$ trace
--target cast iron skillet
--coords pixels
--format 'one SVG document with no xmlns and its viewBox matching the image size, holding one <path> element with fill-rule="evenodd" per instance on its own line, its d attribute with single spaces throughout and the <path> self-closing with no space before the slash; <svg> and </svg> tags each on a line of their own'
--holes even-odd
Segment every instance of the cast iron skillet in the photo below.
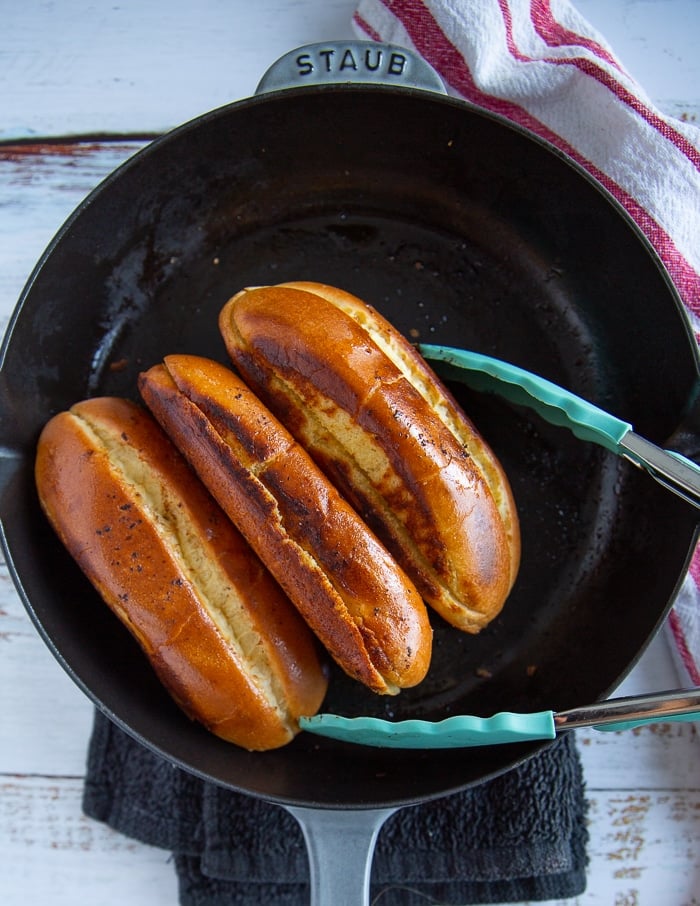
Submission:
<svg viewBox="0 0 700 906">
<path fill-rule="evenodd" d="M 184 718 L 159 685 L 135 644 L 87 584 L 49 529 L 38 508 L 31 470 L 38 431 L 52 414 L 89 395 L 135 395 L 136 375 L 171 352 L 193 352 L 227 361 L 216 327 L 217 312 L 229 296 L 243 286 L 306 278 L 339 285 L 373 303 L 410 338 L 472 348 L 537 371 L 631 422 L 642 435 L 665 446 L 682 436 L 687 456 L 698 439 L 689 422 L 698 386 L 698 355 L 679 300 L 655 254 L 622 210 L 576 166 L 550 147 L 504 121 L 453 99 L 403 87 L 333 85 L 274 92 L 212 111 L 148 146 L 108 178 L 71 217 L 46 251 L 24 289 L 2 348 L 0 502 L 4 547 L 19 593 L 44 640 L 75 681 L 113 720 L 149 747 L 202 778 L 296 809 L 309 834 L 307 818 L 375 829 L 391 808 L 452 793 L 511 768 L 543 747 L 534 744 L 431 753 L 357 748 L 303 735 L 282 750 L 254 755 L 226 744 Z M 387 702 L 336 675 L 324 710 L 402 717 L 571 707 L 607 697 L 634 664 L 670 608 L 696 538 L 696 511 L 632 466 L 504 402 L 454 389 L 493 446 L 511 478 L 522 521 L 523 553 L 519 579 L 503 614 L 477 638 L 460 634 L 435 621 L 435 655 L 429 678 L 419 687 Z M 354 902 L 338 877 L 323 882 L 336 903 Z M 344 837 L 340 862 L 354 875 Z M 323 832 L 315 846 L 339 837 Z"/>
</svg>

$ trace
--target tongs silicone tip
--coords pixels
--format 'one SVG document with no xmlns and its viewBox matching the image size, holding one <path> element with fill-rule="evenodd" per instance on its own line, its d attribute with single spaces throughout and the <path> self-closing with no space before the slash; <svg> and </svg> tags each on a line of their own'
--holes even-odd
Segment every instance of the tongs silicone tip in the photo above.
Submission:
<svg viewBox="0 0 700 906">
<path fill-rule="evenodd" d="M 465 748 L 523 742 L 553 740 L 559 732 L 586 727 L 611 731 L 627 730 L 653 723 L 672 721 L 693 721 L 700 717 L 700 688 L 613 699 L 592 705 L 560 712 L 544 711 L 529 713 L 501 712 L 486 718 L 466 715 L 455 716 L 439 721 L 416 720 L 392 721 L 371 717 L 347 717 L 331 714 L 300 718 L 300 727 L 307 732 L 345 742 L 374 747 L 413 749 Z"/>
<path fill-rule="evenodd" d="M 626 458 L 639 467 L 643 468 L 665 487 L 700 509 L 700 466 L 675 451 L 665 450 L 636 434 L 631 425 L 546 379 L 509 363 L 483 354 L 447 346 L 419 344 L 417 349 L 435 368 L 441 376 L 464 383 L 476 390 L 492 392 L 515 403 L 529 407 L 550 423 L 567 428 L 579 439 L 592 442 Z"/>
</svg>

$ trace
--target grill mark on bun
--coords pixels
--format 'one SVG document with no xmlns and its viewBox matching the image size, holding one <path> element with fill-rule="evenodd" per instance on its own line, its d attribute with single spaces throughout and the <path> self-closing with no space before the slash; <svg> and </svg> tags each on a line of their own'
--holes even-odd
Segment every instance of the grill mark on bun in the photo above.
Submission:
<svg viewBox="0 0 700 906">
<path fill-rule="evenodd" d="M 395 694 L 400 688 L 421 682 L 429 665 L 432 634 L 423 602 L 415 588 L 383 546 L 296 441 L 234 373 L 215 362 L 195 356 L 167 356 L 164 363 L 141 375 L 140 387 L 144 400 L 218 501 L 273 574 L 339 665 L 348 673 L 377 692 Z M 405 637 L 411 649 L 411 658 L 405 656 Z"/>
<path fill-rule="evenodd" d="M 519 528 L 513 500 L 504 471 L 485 442 L 414 348 L 374 309 L 347 293 L 321 284 L 301 282 L 243 290 L 227 301 L 220 315 L 220 329 L 231 358 L 251 386 L 310 453 L 397 558 L 426 600 L 447 620 L 465 631 L 477 632 L 499 613 L 517 574 L 520 552 Z"/>
</svg>

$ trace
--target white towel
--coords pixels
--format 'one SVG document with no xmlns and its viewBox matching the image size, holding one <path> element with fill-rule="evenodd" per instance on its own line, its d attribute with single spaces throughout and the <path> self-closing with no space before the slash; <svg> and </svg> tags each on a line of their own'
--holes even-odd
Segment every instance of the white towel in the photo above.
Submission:
<svg viewBox="0 0 700 906">
<path fill-rule="evenodd" d="M 352 21 L 359 36 L 412 48 L 435 68 L 451 94 L 504 116 L 544 138 L 582 165 L 623 205 L 654 246 L 676 286 L 686 308 L 696 338 L 700 338 L 700 129 L 658 111 L 640 85 L 628 74 L 603 36 L 566 0 L 361 0 Z M 700 685 L 700 555 L 698 551 L 666 626 L 679 668 L 681 683 Z"/>
</svg>

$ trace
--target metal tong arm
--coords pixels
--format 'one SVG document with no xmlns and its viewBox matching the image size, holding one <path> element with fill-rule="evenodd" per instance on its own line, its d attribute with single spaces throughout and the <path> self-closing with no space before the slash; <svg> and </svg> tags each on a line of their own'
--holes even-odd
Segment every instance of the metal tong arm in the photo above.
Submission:
<svg viewBox="0 0 700 906">
<path fill-rule="evenodd" d="M 676 452 L 665 450 L 634 433 L 632 425 L 610 414 L 561 387 L 522 368 L 482 354 L 456 348 L 419 343 L 418 350 L 427 360 L 440 365 L 436 370 L 445 378 L 460 381 L 477 390 L 492 392 L 515 403 L 531 408 L 549 423 L 568 428 L 580 439 L 596 443 L 627 459 L 645 470 L 664 486 L 696 507 L 700 508 L 700 466 Z"/>
<path fill-rule="evenodd" d="M 696 507 L 700 507 L 700 470 L 694 462 L 673 451 L 663 449 L 631 431 L 629 431 L 620 442 L 620 449 L 623 456 L 635 464 L 645 469 L 661 484 Z"/>
<path fill-rule="evenodd" d="M 654 722 L 662 722 L 670 720 L 697 720 L 700 713 L 700 688 L 615 698 L 584 706 L 554 713 L 554 722 L 556 730 L 573 729 L 588 727 L 611 731 L 628 729 Z"/>
</svg>

